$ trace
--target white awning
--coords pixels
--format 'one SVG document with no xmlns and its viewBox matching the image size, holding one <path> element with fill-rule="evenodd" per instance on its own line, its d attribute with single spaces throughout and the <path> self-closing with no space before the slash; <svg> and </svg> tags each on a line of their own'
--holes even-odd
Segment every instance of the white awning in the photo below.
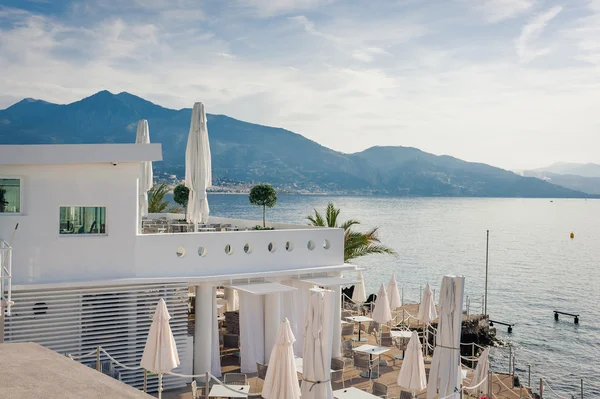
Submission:
<svg viewBox="0 0 600 399">
<path fill-rule="evenodd" d="M 269 282 L 262 282 L 258 283 L 250 283 L 234 284 L 228 285 L 228 287 L 237 290 L 252 294 L 253 295 L 264 295 L 274 293 L 287 292 L 296 290 L 296 288 L 289 286 L 277 283 Z"/>
<path fill-rule="evenodd" d="M 314 278 L 300 279 L 299 281 L 323 287 L 341 286 L 348 285 L 352 285 L 357 283 L 359 281 L 347 279 L 339 277 L 316 277 Z"/>
</svg>

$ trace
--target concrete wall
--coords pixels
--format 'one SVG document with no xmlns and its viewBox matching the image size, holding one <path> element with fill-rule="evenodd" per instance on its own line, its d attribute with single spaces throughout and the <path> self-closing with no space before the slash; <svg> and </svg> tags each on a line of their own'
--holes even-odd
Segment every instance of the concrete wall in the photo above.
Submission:
<svg viewBox="0 0 600 399">
<path fill-rule="evenodd" d="M 0 214 L 0 238 L 9 241 L 16 223 L 20 225 L 13 243 L 13 284 L 18 284 L 126 277 L 133 275 L 137 225 L 137 178 L 140 170 L 139 163 L 119 163 L 116 167 L 109 163 L 95 164 L 0 166 L 0 176 L 21 177 L 21 214 Z M 59 235 L 59 210 L 61 206 L 106 206 L 106 235 Z"/>
</svg>

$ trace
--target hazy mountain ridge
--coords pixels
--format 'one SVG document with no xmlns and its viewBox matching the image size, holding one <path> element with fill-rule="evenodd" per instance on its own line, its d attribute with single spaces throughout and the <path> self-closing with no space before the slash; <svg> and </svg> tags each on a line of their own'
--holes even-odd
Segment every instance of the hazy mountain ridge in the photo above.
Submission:
<svg viewBox="0 0 600 399">
<path fill-rule="evenodd" d="M 535 177 L 551 183 L 566 187 L 575 190 L 591 194 L 600 195 L 600 165 L 592 163 L 583 164 L 577 163 L 556 163 L 548 167 L 522 171 L 521 174 L 525 176 Z"/>
<path fill-rule="evenodd" d="M 370 192 L 393 195 L 444 196 L 556 197 L 579 197 L 585 194 L 530 177 L 523 177 L 511 172 L 480 163 L 471 163 L 449 156 L 438 156 L 409 147 L 373 147 L 359 153 L 347 154 L 332 150 L 291 131 L 244 122 L 222 115 L 208 114 L 208 121 L 214 177 L 249 182 L 263 181 L 282 186 L 292 185 L 302 189 L 364 193 Z M 25 99 L 0 112 L 0 144 L 6 144 L 134 142 L 137 121 L 143 118 L 149 121 L 151 141 L 163 143 L 163 162 L 154 163 L 156 170 L 183 176 L 186 144 L 192 109 L 174 110 L 162 107 L 128 93 L 113 94 L 107 91 L 102 91 L 79 101 L 63 105 L 49 103 L 41 100 Z"/>
</svg>

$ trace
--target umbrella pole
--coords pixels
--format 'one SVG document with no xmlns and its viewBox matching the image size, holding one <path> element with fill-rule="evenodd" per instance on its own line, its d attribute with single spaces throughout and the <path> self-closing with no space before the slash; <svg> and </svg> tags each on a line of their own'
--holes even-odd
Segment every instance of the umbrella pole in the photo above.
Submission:
<svg viewBox="0 0 600 399">
<path fill-rule="evenodd" d="M 158 399 L 161 399 L 162 397 L 162 379 L 163 375 L 164 374 L 160 373 L 158 375 Z"/>
<path fill-rule="evenodd" d="M 146 394 L 147 392 L 147 370 L 145 369 L 143 369 L 143 390 Z"/>
</svg>

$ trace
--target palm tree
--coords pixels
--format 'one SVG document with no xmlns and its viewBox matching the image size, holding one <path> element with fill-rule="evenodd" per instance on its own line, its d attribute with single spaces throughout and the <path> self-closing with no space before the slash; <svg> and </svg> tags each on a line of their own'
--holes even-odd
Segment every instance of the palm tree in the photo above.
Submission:
<svg viewBox="0 0 600 399">
<path fill-rule="evenodd" d="M 171 204 L 166 200 L 164 199 L 165 195 L 169 192 L 170 189 L 168 185 L 164 183 L 162 183 L 153 186 L 148 192 L 148 213 L 178 213 L 180 209 L 177 207 L 169 205 Z"/>
<path fill-rule="evenodd" d="M 361 223 L 356 220 L 350 219 L 338 225 L 338 217 L 340 213 L 340 208 L 336 208 L 331 201 L 327 206 L 325 213 L 325 218 L 318 210 L 314 210 L 315 215 L 309 215 L 306 219 L 314 226 L 341 228 L 344 230 L 344 261 L 346 262 L 356 258 L 372 254 L 382 254 L 397 255 L 393 249 L 381 244 L 378 235 L 378 227 L 373 228 L 364 233 L 351 230 L 353 226 Z"/>
</svg>

